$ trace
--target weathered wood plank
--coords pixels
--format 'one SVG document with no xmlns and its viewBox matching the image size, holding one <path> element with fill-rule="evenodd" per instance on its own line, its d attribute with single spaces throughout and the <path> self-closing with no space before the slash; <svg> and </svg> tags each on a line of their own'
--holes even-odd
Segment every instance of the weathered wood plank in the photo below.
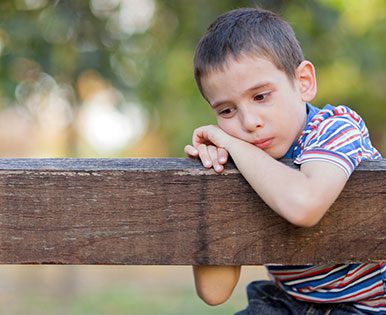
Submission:
<svg viewBox="0 0 386 315">
<path fill-rule="evenodd" d="M 365 162 L 355 171 L 341 195 L 320 223 L 312 228 L 299 228 L 292 226 L 269 209 L 249 186 L 232 164 L 228 165 L 223 175 L 216 175 L 213 171 L 203 169 L 198 161 L 190 159 L 0 159 L 0 264 L 48 263 L 61 264 L 251 264 L 278 263 L 300 264 L 311 263 L 320 264 L 336 262 L 374 262 L 386 260 L 386 160 Z M 282 161 L 290 165 L 292 161 Z"/>
</svg>

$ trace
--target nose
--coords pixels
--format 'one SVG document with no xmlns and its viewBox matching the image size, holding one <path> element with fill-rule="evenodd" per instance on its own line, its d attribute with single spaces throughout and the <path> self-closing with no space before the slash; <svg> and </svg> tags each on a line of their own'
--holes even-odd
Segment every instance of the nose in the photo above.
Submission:
<svg viewBox="0 0 386 315">
<path fill-rule="evenodd" d="M 263 127 L 263 122 L 261 116 L 255 111 L 257 110 L 250 110 L 244 109 L 241 114 L 241 123 L 243 127 L 246 131 L 251 132 L 255 131 L 260 128 Z"/>
</svg>

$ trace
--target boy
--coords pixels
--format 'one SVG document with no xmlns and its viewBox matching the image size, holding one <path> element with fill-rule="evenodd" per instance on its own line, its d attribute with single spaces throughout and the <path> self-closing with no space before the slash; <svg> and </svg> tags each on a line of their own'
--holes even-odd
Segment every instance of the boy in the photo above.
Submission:
<svg viewBox="0 0 386 315">
<path fill-rule="evenodd" d="M 315 96 L 317 89 L 314 65 L 305 59 L 291 27 L 274 13 L 259 9 L 238 9 L 220 16 L 210 27 L 197 46 L 194 59 L 195 77 L 199 89 L 214 111 L 217 119 L 217 125 L 202 126 L 194 131 L 192 145 L 185 146 L 185 152 L 190 156 L 200 158 L 205 167 L 222 172 L 229 154 L 241 173 L 264 201 L 281 216 L 297 226 L 308 227 L 317 224 L 340 193 L 353 170 L 363 159 L 381 159 L 380 153 L 371 145 L 367 129 L 359 115 L 347 107 L 327 105 L 321 110 L 309 104 Z M 248 286 L 249 307 L 240 314 L 386 314 L 386 263 L 316 266 L 266 266 L 273 281 L 255 281 Z M 197 293 L 207 304 L 216 305 L 222 303 L 230 296 L 239 278 L 241 266 L 193 266 Z M 300 171 L 291 168 L 275 160 L 282 157 L 294 159 L 295 164 L 300 164 Z"/>
</svg>

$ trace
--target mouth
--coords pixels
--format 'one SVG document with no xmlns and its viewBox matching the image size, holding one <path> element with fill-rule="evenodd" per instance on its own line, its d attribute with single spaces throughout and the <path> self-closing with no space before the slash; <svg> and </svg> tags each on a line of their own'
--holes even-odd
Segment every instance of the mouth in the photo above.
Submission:
<svg viewBox="0 0 386 315">
<path fill-rule="evenodd" d="M 253 142 L 252 144 L 263 150 L 267 148 L 272 144 L 273 138 L 265 138 L 267 139 L 263 139 Z"/>
</svg>

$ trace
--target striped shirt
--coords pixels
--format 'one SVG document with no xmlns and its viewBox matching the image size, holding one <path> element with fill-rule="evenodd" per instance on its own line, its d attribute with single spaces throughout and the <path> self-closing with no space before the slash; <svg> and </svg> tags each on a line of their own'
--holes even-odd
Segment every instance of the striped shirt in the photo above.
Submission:
<svg viewBox="0 0 386 315">
<path fill-rule="evenodd" d="M 386 262 L 380 263 L 348 264 L 341 264 L 317 266 L 311 265 L 298 266 L 266 265 L 272 279 L 291 296 L 300 300 L 318 303 L 330 303 L 351 302 L 358 309 L 366 314 L 386 315 Z M 369 159 L 381 159 L 379 152 L 372 146 L 367 128 L 361 118 L 357 113 L 345 106 L 334 107 L 328 104 L 321 110 L 307 103 L 307 123 L 303 132 L 284 157 L 294 159 L 294 163 L 300 164 L 312 161 L 326 161 L 334 164 L 342 169 L 348 178 L 361 161 Z"/>
</svg>

